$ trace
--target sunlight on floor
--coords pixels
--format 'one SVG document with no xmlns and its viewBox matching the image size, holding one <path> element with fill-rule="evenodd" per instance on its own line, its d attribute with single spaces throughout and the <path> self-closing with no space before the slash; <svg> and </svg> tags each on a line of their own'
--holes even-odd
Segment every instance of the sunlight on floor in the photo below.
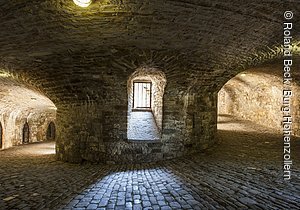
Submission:
<svg viewBox="0 0 300 210">
<path fill-rule="evenodd" d="M 154 118 L 152 112 L 135 111 L 136 112 L 131 112 L 130 115 L 128 122 L 128 139 L 133 140 L 159 140 L 160 136 L 159 131 Z"/>
<path fill-rule="evenodd" d="M 12 151 L 14 150 L 18 153 L 25 155 L 35 156 L 46 155 L 53 155 L 56 153 L 55 148 L 55 143 L 54 141 L 51 141 L 47 142 L 40 142 L 32 143 L 24 145 L 20 145 L 12 148 L 7 149 Z"/>
<path fill-rule="evenodd" d="M 143 209 L 142 207 L 151 209 L 155 209 L 163 206 L 167 209 L 190 209 L 194 206 L 197 206 L 200 202 L 195 199 L 191 190 L 187 188 L 180 178 L 176 176 L 173 172 L 163 167 L 157 167 L 153 168 L 146 168 L 141 170 L 137 169 L 113 172 L 106 176 L 100 179 L 94 184 L 90 186 L 83 191 L 72 200 L 69 203 L 64 209 L 76 208 L 97 209 L 95 208 L 115 209 L 117 206 L 120 209 Z M 170 207 L 166 208 L 169 202 Z"/>
<path fill-rule="evenodd" d="M 44 155 L 55 154 L 55 143 L 51 144 L 43 145 L 40 147 L 36 148 L 35 153 L 40 155 Z"/>
<path fill-rule="evenodd" d="M 250 121 L 239 119 L 231 115 L 219 114 L 218 116 L 218 120 L 217 129 L 220 130 L 225 130 L 230 131 L 235 130 L 233 131 L 252 132 L 257 132 L 258 127 L 259 129 L 259 130 L 264 132 L 265 133 L 277 133 L 270 128 L 260 125 L 257 124 L 251 121 Z"/>
</svg>

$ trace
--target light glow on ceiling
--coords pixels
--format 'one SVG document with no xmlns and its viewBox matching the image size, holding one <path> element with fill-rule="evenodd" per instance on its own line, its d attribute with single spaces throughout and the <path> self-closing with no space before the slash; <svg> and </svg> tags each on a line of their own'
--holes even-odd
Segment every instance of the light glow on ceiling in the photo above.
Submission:
<svg viewBox="0 0 300 210">
<path fill-rule="evenodd" d="M 9 77 L 10 75 L 8 73 L 4 72 L 0 72 L 0 77 Z"/>
<path fill-rule="evenodd" d="M 73 0 L 73 1 L 77 6 L 84 7 L 88 7 L 92 2 L 92 0 Z"/>
</svg>

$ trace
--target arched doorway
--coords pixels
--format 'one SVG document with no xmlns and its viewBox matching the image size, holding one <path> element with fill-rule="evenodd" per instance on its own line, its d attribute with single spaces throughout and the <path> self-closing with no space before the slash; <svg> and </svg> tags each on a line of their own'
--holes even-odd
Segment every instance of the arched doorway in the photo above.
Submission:
<svg viewBox="0 0 300 210">
<path fill-rule="evenodd" d="M 275 132 L 281 132 L 282 126 L 281 127 L 282 116 L 279 112 L 282 106 L 282 81 L 280 72 L 279 72 L 272 68 L 254 68 L 240 73 L 227 82 L 218 93 L 218 108 L 219 122 L 218 126 L 229 129 L 230 122 L 237 121 L 241 122 L 244 120 L 248 121 L 261 126 L 268 127 Z M 249 127 L 243 124 L 245 129 Z"/>
<path fill-rule="evenodd" d="M 166 83 L 166 79 L 165 74 L 161 71 L 157 69 L 153 68 L 140 68 L 130 76 L 128 82 L 128 97 L 127 138 L 130 140 L 160 140 L 161 136 L 162 127 L 163 109 L 163 100 L 164 90 Z"/>
<path fill-rule="evenodd" d="M 22 143 L 25 144 L 29 143 L 29 134 L 30 130 L 29 132 L 29 126 L 27 122 L 26 122 L 23 127 L 23 134 Z"/>
<path fill-rule="evenodd" d="M 0 149 L 2 149 L 3 145 L 3 130 L 1 122 L 0 124 Z"/>
<path fill-rule="evenodd" d="M 55 125 L 53 122 L 50 122 L 47 129 L 46 138 L 48 140 L 54 140 L 55 138 L 55 134 L 56 130 Z"/>
</svg>

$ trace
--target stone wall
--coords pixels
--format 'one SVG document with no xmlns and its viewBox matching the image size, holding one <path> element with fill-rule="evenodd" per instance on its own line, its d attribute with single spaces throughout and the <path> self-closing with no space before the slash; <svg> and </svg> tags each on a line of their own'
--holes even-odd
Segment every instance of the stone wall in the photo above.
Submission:
<svg viewBox="0 0 300 210">
<path fill-rule="evenodd" d="M 134 80 L 142 80 L 151 81 L 152 84 L 151 109 L 157 125 L 161 133 L 162 128 L 163 110 L 163 105 L 164 91 L 166 84 L 166 78 L 164 73 L 158 69 L 152 68 L 143 67 L 134 72 L 130 77 L 128 81 L 128 111 L 130 115 L 130 113 L 132 108 L 133 96 L 133 91 L 132 89 Z"/>
<path fill-rule="evenodd" d="M 278 0 L 273 1 L 249 0 L 244 1 L 234 0 L 230 1 L 208 0 L 199 1 L 193 0 L 180 1 L 148 0 L 119 0 L 95 1 L 87 8 L 77 7 L 72 0 L 45 0 L 41 1 L 11 0 L 0 5 L 1 16 L 0 33 L 1 46 L 0 51 L 0 67 L 5 74 L 10 74 L 33 86 L 52 100 L 58 108 L 57 123 L 57 155 L 59 159 L 74 162 L 86 160 L 95 162 L 108 161 L 121 162 L 166 159 L 207 148 L 215 143 L 217 111 L 217 91 L 236 74 L 247 68 L 281 56 L 282 30 L 282 2 Z M 164 88 L 163 103 L 158 102 L 154 111 L 158 123 L 161 127 L 161 141 L 156 144 L 127 142 L 127 138 L 128 90 L 128 81 L 135 71 L 144 67 L 162 70 L 167 82 Z M 296 14 L 300 9 L 300 5 L 293 0 L 286 4 L 295 10 L 294 25 L 298 25 L 300 16 Z M 6 110 L 12 119 L 18 119 L 22 125 L 27 117 L 18 117 L 21 111 Z M 300 38 L 299 29 L 295 28 L 293 32 L 293 45 L 297 45 Z M 12 140 L 15 138 L 15 130 L 11 129 Z"/>
<path fill-rule="evenodd" d="M 54 104 L 47 98 L 36 91 L 27 87 L 23 84 L 18 82 L 11 78 L 0 78 L 1 87 L 0 90 L 0 120 L 2 127 L 2 149 L 8 148 L 17 145 L 23 144 L 23 128 L 26 122 L 29 126 L 29 143 L 47 140 L 46 135 L 48 126 L 50 122 L 55 122 L 56 116 L 56 112 Z"/>
<path fill-rule="evenodd" d="M 215 143 L 214 136 L 216 132 L 216 94 L 208 94 L 204 99 L 202 93 L 196 93 L 191 97 L 186 97 L 187 93 L 186 87 L 182 86 L 173 78 L 166 77 L 167 84 L 164 91 L 162 111 L 162 136 L 160 142 L 136 142 L 128 141 L 127 136 L 127 129 L 128 99 L 128 88 L 133 86 L 129 83 L 132 73 L 125 77 L 121 77 L 117 74 L 113 75 L 109 81 L 104 75 L 105 80 L 99 82 L 103 89 L 97 90 L 106 96 L 106 100 L 96 100 L 81 104 L 66 105 L 62 107 L 58 106 L 57 123 L 59 125 L 57 143 L 57 155 L 59 159 L 72 162 L 80 162 L 85 160 L 95 162 L 112 162 L 116 163 L 127 162 L 147 162 L 173 158 L 209 147 Z M 188 121 L 192 119 L 192 127 Z M 184 101 L 188 98 L 188 104 Z"/>
<path fill-rule="evenodd" d="M 2 149 L 8 148 L 17 145 L 23 144 L 23 128 L 26 122 L 28 123 L 29 127 L 29 143 L 47 140 L 46 135 L 48 126 L 50 122 L 55 122 L 55 111 L 39 110 L 30 110 L 8 111 L 7 110 L 0 113 L 0 121 L 2 125 Z"/>
<path fill-rule="evenodd" d="M 227 82 L 219 92 L 218 101 L 218 112 L 220 115 L 225 114 L 229 114 L 239 118 L 249 120 L 262 126 L 272 128 L 275 132 L 282 133 L 282 121 L 283 115 L 281 110 L 283 106 L 282 96 L 283 86 L 283 82 L 282 75 L 279 68 L 277 66 L 273 67 L 268 66 L 265 67 L 247 70 L 239 74 Z M 292 103 L 293 133 L 295 135 L 299 135 L 299 110 L 300 100 L 299 96 L 300 88 L 299 90 L 300 85 L 294 82 L 292 86 L 293 92 Z"/>
</svg>

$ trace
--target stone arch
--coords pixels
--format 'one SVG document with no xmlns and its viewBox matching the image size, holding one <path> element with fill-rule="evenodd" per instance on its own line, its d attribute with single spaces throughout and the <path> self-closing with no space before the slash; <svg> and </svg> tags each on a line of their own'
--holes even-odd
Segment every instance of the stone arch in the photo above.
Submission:
<svg viewBox="0 0 300 210">
<path fill-rule="evenodd" d="M 29 143 L 29 140 L 30 130 L 28 122 L 26 122 L 23 127 L 22 134 L 22 143 L 25 144 Z"/>
<path fill-rule="evenodd" d="M 274 133 L 282 133 L 282 110 L 284 106 L 282 100 L 283 83 L 282 80 L 282 64 L 278 62 L 279 63 L 267 64 L 251 68 L 238 74 L 229 80 L 227 82 L 218 92 L 218 105 L 219 127 L 228 122 L 233 118 L 250 121 L 260 126 L 271 128 Z M 299 125 L 298 121 L 299 117 L 295 107 L 299 107 L 300 101 L 298 97 L 291 97 L 291 108 L 290 113 L 293 120 L 293 126 L 292 131 L 293 135 L 299 135 Z M 300 88 L 299 84 L 293 82 L 291 86 L 295 94 L 297 94 Z"/>
<path fill-rule="evenodd" d="M 55 121 L 56 117 L 56 107 L 52 100 L 46 96 L 44 92 L 32 84 L 28 84 L 21 78 L 5 73 L 1 73 L 6 76 L 0 77 L 0 93 L 0 116 L 2 123 L 3 129 L 5 129 L 5 133 L 2 133 L 5 140 L 4 144 L 2 144 L 2 148 L 7 148 L 25 143 L 34 142 L 42 141 L 46 139 L 46 134 L 45 136 L 49 121 Z M 29 138 L 25 137 L 28 135 L 24 133 L 26 126 L 24 127 L 25 122 L 29 123 L 30 127 Z"/>
<path fill-rule="evenodd" d="M 54 122 L 50 122 L 47 129 L 46 136 L 46 140 L 54 140 L 55 138 L 56 132 L 56 128 Z"/>
<path fill-rule="evenodd" d="M 150 68 L 144 67 L 135 71 L 129 78 L 127 82 L 128 105 L 128 110 L 127 121 L 128 123 L 127 128 L 127 136 L 130 140 L 130 132 L 129 134 L 130 126 L 130 118 L 132 114 L 134 107 L 134 83 L 138 81 L 146 82 L 151 83 L 151 101 L 150 110 L 153 115 L 155 123 L 158 129 L 159 135 L 160 140 L 162 132 L 163 112 L 163 100 L 164 92 L 167 80 L 164 72 L 156 68 Z"/>
</svg>

